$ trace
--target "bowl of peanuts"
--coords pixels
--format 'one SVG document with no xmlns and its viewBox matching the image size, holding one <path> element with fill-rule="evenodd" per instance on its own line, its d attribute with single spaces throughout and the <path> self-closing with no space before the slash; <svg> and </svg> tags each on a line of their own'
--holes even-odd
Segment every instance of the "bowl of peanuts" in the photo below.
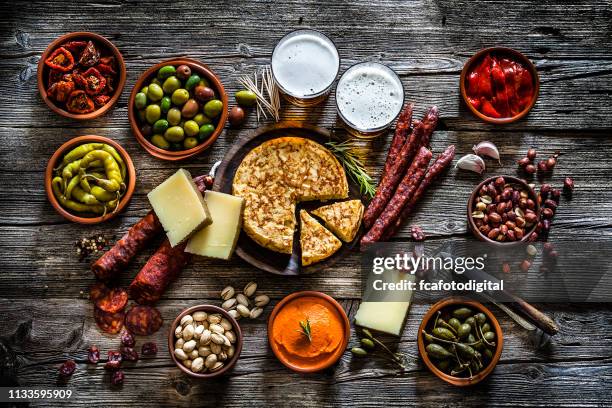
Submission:
<svg viewBox="0 0 612 408">
<path fill-rule="evenodd" d="M 483 181 L 473 190 L 467 205 L 467 211 L 468 227 L 477 238 L 483 241 L 500 245 L 509 245 L 520 242 L 526 242 L 537 237 L 536 229 L 539 221 L 540 205 L 533 189 L 524 180 L 511 176 L 494 176 Z"/>
<path fill-rule="evenodd" d="M 198 305 L 183 310 L 175 319 L 170 327 L 168 335 L 168 348 L 172 359 L 179 369 L 188 375 L 197 378 L 212 378 L 220 376 L 232 369 L 235 365 L 242 350 L 243 340 L 242 332 L 236 320 L 226 311 L 219 307 L 211 305 Z"/>
</svg>

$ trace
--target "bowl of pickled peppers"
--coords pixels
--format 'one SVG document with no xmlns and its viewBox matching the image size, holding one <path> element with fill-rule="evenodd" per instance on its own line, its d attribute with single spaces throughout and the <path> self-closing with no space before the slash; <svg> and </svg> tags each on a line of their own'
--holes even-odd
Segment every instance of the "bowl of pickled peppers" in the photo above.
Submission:
<svg viewBox="0 0 612 408">
<path fill-rule="evenodd" d="M 125 150 L 117 143 L 105 137 L 92 135 L 88 135 L 75 138 L 63 144 L 54 154 L 48 162 L 45 175 L 45 186 L 48 199 L 56 211 L 65 218 L 71 221 L 84 224 L 96 224 L 114 217 L 127 205 L 134 191 L 136 177 L 133 162 Z"/>
<path fill-rule="evenodd" d="M 107 39 L 97 34 L 88 32 L 73 32 L 60 37 L 49 45 L 42 55 L 38 65 L 37 81 L 40 94 L 45 103 L 55 112 L 63 116 L 74 119 L 84 120 L 96 118 L 107 112 L 117 101 L 123 89 L 126 78 L 126 70 L 123 58 L 118 49 Z"/>
<path fill-rule="evenodd" d="M 151 67 L 139 79 L 130 95 L 128 114 L 132 130 L 140 144 L 153 156 L 166 160 L 181 160 L 196 155 L 209 147 L 222 132 L 228 117 L 228 97 L 220 80 L 207 66 L 195 60 L 183 58 L 164 61 Z"/>
<path fill-rule="evenodd" d="M 503 346 L 503 336 L 500 325 L 495 317 L 485 306 L 478 302 L 458 297 L 452 297 L 434 304 L 424 317 L 419 329 L 417 341 L 420 355 L 429 370 L 441 379 L 455 386 L 467 386 L 476 384 L 484 379 L 492 372 L 500 358 Z"/>
</svg>

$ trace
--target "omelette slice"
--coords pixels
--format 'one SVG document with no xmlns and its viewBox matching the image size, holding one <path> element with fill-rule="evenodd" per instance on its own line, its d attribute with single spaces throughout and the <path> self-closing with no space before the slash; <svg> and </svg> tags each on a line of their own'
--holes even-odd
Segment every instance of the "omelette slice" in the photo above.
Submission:
<svg viewBox="0 0 612 408">
<path fill-rule="evenodd" d="M 332 233 L 318 222 L 304 210 L 300 210 L 300 217 L 301 224 L 300 235 L 300 242 L 302 254 L 302 265 L 305 266 L 318 262 L 327 258 L 334 254 L 342 246 L 342 242 Z"/>
<path fill-rule="evenodd" d="M 341 239 L 346 242 L 351 242 L 355 237 L 361 224 L 364 207 L 360 200 L 350 200 L 348 201 L 338 202 L 317 208 L 312 213 L 320 218 L 325 222 L 325 226 L 334 233 Z"/>
</svg>

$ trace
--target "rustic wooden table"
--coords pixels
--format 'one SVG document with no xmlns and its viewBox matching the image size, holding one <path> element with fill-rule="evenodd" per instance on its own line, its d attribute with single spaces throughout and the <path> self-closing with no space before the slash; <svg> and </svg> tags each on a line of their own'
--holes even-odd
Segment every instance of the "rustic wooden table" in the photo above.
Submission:
<svg viewBox="0 0 612 408">
<path fill-rule="evenodd" d="M 124 2 L 3 2 L 0 6 L 0 95 L 0 139 L 5 147 L 0 150 L 0 247 L 0 353 L 2 385 L 55 386 L 59 362 L 73 357 L 79 366 L 68 385 L 75 392 L 71 405 L 137 406 L 364 405 L 486 406 L 495 405 L 609 406 L 612 402 L 612 307 L 608 304 L 551 304 L 540 306 L 560 323 L 561 331 L 544 347 L 495 308 L 506 337 L 503 356 L 490 379 L 470 389 L 453 388 L 434 377 L 417 358 L 416 331 L 421 317 L 430 305 L 414 305 L 398 348 L 413 357 L 403 374 L 381 360 L 353 360 L 347 353 L 332 371 L 307 376 L 291 373 L 276 360 L 267 345 L 265 319 L 242 323 L 246 338 L 241 358 L 231 376 L 215 381 L 197 381 L 183 375 L 172 363 L 165 344 L 166 326 L 151 338 L 161 347 L 158 356 L 127 366 L 124 386 L 114 390 L 102 365 L 87 365 L 85 348 L 94 343 L 104 350 L 117 348 L 119 339 L 99 333 L 85 292 L 95 280 L 87 266 L 75 258 L 74 240 L 97 233 L 118 236 L 150 209 L 145 194 L 180 166 L 151 158 L 137 143 L 128 126 L 127 98 L 138 76 L 150 65 L 169 57 L 187 56 L 201 60 L 218 72 L 231 95 L 238 88 L 238 77 L 268 62 L 275 42 L 293 28 L 308 27 L 324 31 L 337 43 L 344 69 L 359 60 L 378 60 L 391 66 L 402 77 L 408 101 L 415 101 L 419 115 L 432 103 L 441 107 L 441 122 L 432 140 L 434 153 L 455 142 L 459 155 L 468 153 L 476 142 L 489 139 L 502 148 L 502 165 L 490 164 L 489 174 L 516 174 L 515 161 L 532 145 L 544 153 L 561 152 L 563 156 L 550 181 L 559 186 L 565 174 L 573 176 L 578 189 L 573 200 L 560 208 L 550 239 L 577 241 L 612 235 L 612 192 L 610 181 L 612 166 L 612 1 L 553 2 L 507 1 L 412 1 L 304 2 L 294 0 L 243 2 L 152 1 Z M 66 140 L 87 133 L 111 137 L 129 150 L 137 169 L 137 189 L 127 210 L 116 219 L 90 228 L 68 222 L 53 211 L 44 194 L 43 173 L 49 156 Z M 68 121 L 52 113 L 42 101 L 36 89 L 36 64 L 46 45 L 63 33 L 82 30 L 97 32 L 113 40 L 125 57 L 128 73 L 127 85 L 116 107 L 107 116 L 87 122 Z M 338 298 L 352 317 L 358 307 L 360 292 L 359 253 L 355 253 L 332 268 L 313 276 L 282 278 L 258 271 L 238 259 L 226 262 L 199 259 L 186 268 L 158 305 L 167 323 L 186 306 L 215 301 L 219 290 L 229 283 L 239 286 L 253 279 L 276 301 L 295 290 L 316 289 Z M 501 44 L 521 50 L 537 64 L 542 84 L 539 100 L 528 118 L 504 127 L 491 127 L 474 118 L 459 100 L 459 72 L 467 58 L 482 47 Z M 422 226 L 430 240 L 468 237 L 464 205 L 479 176 L 451 171 L 428 192 L 411 222 Z M 226 130 L 209 151 L 180 165 L 197 174 L 206 173 L 243 131 L 259 126 L 252 114 L 243 130 Z M 314 111 L 285 107 L 281 117 L 331 128 L 337 126 L 333 96 Z M 368 164 L 372 174 L 378 175 L 389 137 L 374 141 Z M 149 249 L 123 275 L 122 284 L 127 285 L 151 253 Z M 408 240 L 406 228 L 397 239 Z"/>
</svg>

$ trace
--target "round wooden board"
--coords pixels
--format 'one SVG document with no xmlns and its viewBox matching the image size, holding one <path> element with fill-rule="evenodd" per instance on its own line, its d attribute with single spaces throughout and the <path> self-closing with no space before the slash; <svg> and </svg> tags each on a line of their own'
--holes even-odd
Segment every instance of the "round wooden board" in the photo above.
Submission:
<svg viewBox="0 0 612 408">
<path fill-rule="evenodd" d="M 296 136 L 310 139 L 322 144 L 334 139 L 330 132 L 326 129 L 298 122 L 291 122 L 288 121 L 258 128 L 239 137 L 226 154 L 215 175 L 213 190 L 231 194 L 234 175 L 238 167 L 246 155 L 254 148 L 266 141 L 283 136 Z M 264 248 L 251 239 L 243 230 L 239 238 L 236 249 L 236 254 L 251 265 L 268 272 L 281 275 L 295 275 L 296 273 L 288 271 L 287 267 L 290 260 L 290 255 L 278 253 Z M 305 267 L 301 266 L 297 274 L 310 274 L 323 270 L 332 266 L 341 259 L 345 257 L 358 242 L 362 234 L 361 228 L 353 241 L 349 243 L 344 243 L 338 251 L 330 257 L 320 262 Z M 316 201 L 302 202 L 298 203 L 298 209 L 312 210 L 324 204 L 343 200 L 330 200 L 326 202 Z M 347 175 L 349 187 L 349 199 L 361 199 L 359 188 Z"/>
</svg>

